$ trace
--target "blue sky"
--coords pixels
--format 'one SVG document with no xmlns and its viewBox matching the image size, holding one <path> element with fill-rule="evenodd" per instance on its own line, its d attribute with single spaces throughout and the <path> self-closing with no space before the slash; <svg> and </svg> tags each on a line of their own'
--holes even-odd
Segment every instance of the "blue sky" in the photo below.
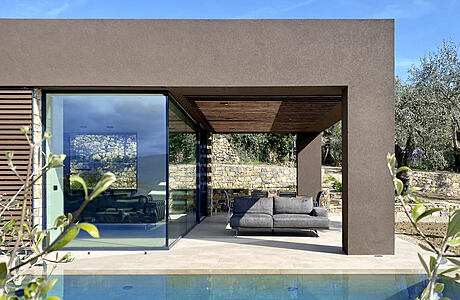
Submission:
<svg viewBox="0 0 460 300">
<path fill-rule="evenodd" d="M 312 18 L 316 19 L 339 18 L 392 18 L 396 19 L 395 38 L 395 74 L 407 79 L 407 70 L 412 64 L 416 64 L 421 56 L 426 55 L 429 51 L 433 51 L 441 44 L 443 39 L 452 38 L 455 42 L 460 43 L 460 0 L 403 0 L 381 1 L 349 0 L 235 0 L 204 0 L 200 1 L 184 0 L 105 0 L 0 0 L 0 17 L 5 18 L 140 18 L 144 19 L 211 18 L 226 18 L 231 19 L 242 18 L 249 19 L 254 18 L 285 19 Z"/>
</svg>

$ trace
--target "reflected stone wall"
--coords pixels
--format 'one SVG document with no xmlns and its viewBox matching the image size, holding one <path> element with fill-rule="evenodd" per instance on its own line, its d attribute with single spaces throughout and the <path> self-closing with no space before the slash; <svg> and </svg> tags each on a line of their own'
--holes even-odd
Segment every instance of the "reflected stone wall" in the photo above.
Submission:
<svg viewBox="0 0 460 300">
<path fill-rule="evenodd" d="M 111 189 L 137 189 L 137 139 L 136 134 L 82 134 L 80 135 L 74 135 L 70 137 L 70 175 L 79 175 L 84 178 L 89 188 L 93 187 L 104 173 L 109 171 L 115 174 L 117 180 L 111 187 Z"/>
<path fill-rule="evenodd" d="M 238 165 L 212 164 L 211 171 L 213 189 L 265 189 L 288 188 L 295 189 L 296 181 L 296 168 L 288 167 L 264 165 Z M 184 165 L 170 165 L 170 174 L 169 183 L 171 189 L 195 188 L 196 180 L 195 174 L 196 166 L 183 164 Z"/>
</svg>

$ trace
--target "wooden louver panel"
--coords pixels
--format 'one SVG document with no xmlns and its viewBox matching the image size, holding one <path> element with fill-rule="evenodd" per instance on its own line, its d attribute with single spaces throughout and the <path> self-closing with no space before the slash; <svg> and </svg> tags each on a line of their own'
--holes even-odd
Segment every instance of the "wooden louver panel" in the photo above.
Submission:
<svg viewBox="0 0 460 300">
<path fill-rule="evenodd" d="M 20 188 L 22 185 L 20 181 L 10 169 L 5 156 L 6 151 L 14 151 L 14 163 L 19 174 L 25 177 L 28 171 L 32 167 L 28 162 L 29 148 L 28 144 L 20 130 L 21 127 L 26 126 L 32 127 L 32 90 L 4 90 L 0 89 L 0 192 L 3 196 L 2 204 L 6 204 L 6 201 L 12 197 Z M 11 209 L 2 216 L 7 220 L 20 218 L 21 208 Z M 26 208 L 31 209 L 33 204 L 29 195 Z M 22 192 L 17 199 L 22 200 L 24 196 Z"/>
</svg>

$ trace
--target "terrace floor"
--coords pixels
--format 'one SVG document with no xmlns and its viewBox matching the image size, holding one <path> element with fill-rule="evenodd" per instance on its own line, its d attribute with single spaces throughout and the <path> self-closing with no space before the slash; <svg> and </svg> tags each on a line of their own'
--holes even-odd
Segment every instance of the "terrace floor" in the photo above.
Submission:
<svg viewBox="0 0 460 300">
<path fill-rule="evenodd" d="M 248 234 L 234 237 L 232 231 L 225 224 L 226 214 L 207 218 L 193 229 L 190 233 L 180 240 L 169 250 L 148 251 L 145 255 L 143 251 L 112 251 L 108 252 L 94 251 L 89 254 L 85 252 L 71 252 L 76 259 L 71 263 L 58 265 L 54 274 L 220 274 L 335 274 L 395 274 L 424 273 L 416 253 L 421 252 L 425 258 L 430 255 L 417 246 L 396 237 L 396 255 L 374 256 L 359 255 L 347 256 L 341 251 L 341 224 L 339 216 L 332 216 L 332 229 L 319 231 L 319 238 L 309 233 L 285 234 Z M 445 268 L 450 267 L 446 263 Z"/>
</svg>

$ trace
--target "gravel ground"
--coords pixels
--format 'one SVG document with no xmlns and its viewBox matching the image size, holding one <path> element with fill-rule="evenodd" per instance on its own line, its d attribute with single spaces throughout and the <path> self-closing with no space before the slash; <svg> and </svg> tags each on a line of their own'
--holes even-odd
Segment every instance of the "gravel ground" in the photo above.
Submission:
<svg viewBox="0 0 460 300">
<path fill-rule="evenodd" d="M 445 234 L 447 230 L 447 222 L 434 221 L 432 222 L 420 222 L 418 225 L 419 228 L 436 247 L 440 246 L 442 242 L 442 238 Z M 400 237 L 416 244 L 423 240 L 416 232 L 412 225 L 409 221 L 400 221 L 395 224 L 395 233 Z M 460 247 L 456 247 L 454 248 L 450 248 L 450 251 L 456 254 L 460 254 Z"/>
</svg>

